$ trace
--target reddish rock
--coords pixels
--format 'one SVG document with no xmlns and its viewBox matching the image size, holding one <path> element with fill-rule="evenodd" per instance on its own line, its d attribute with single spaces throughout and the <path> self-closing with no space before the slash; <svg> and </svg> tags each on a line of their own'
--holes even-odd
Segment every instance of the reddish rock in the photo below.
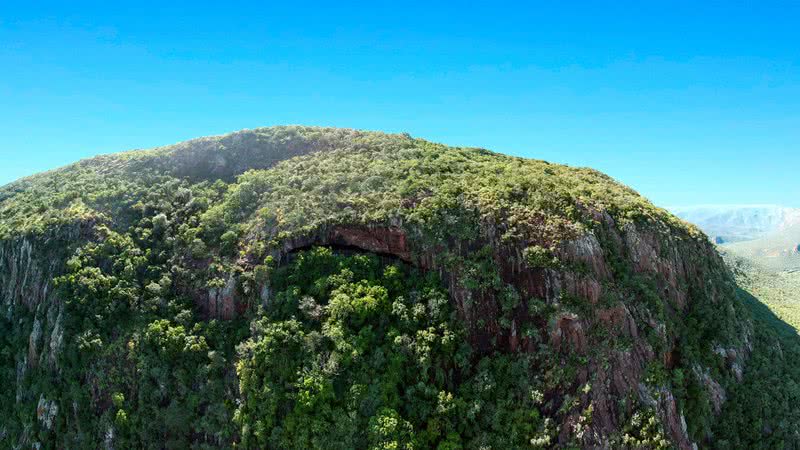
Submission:
<svg viewBox="0 0 800 450">
<path fill-rule="evenodd" d="M 671 391 L 667 390 L 663 390 L 659 394 L 656 411 L 658 412 L 662 422 L 662 425 L 667 435 L 671 437 L 672 442 L 679 450 L 696 450 L 697 446 L 691 440 L 688 435 L 685 417 L 678 410 L 676 401 Z"/>
<path fill-rule="evenodd" d="M 597 304 L 601 297 L 602 293 L 602 287 L 597 280 L 569 272 L 568 272 L 563 275 L 563 283 L 565 291 L 572 296 L 589 301 L 592 305 Z"/>
<path fill-rule="evenodd" d="M 585 354 L 587 347 L 587 340 L 580 319 L 575 314 L 567 313 L 561 313 L 556 317 L 554 327 L 550 335 L 550 341 L 556 351 L 565 351 L 569 350 L 574 351 L 580 354 Z"/>
<path fill-rule="evenodd" d="M 397 257 L 406 262 L 411 262 L 411 253 L 409 250 L 405 233 L 401 230 L 397 228 L 387 227 L 376 227 L 372 228 L 362 227 L 352 227 L 342 226 L 340 227 L 334 227 L 330 232 L 327 241 L 324 245 L 335 245 L 355 247 L 362 250 L 374 253 L 390 255 Z"/>
<path fill-rule="evenodd" d="M 208 294 L 208 298 L 205 310 L 206 314 L 209 318 L 214 318 L 226 320 L 230 320 L 236 318 L 237 308 L 237 300 L 235 294 L 236 282 L 235 278 L 230 277 L 223 288 L 219 289 L 215 288 L 209 289 Z"/>
<path fill-rule="evenodd" d="M 600 323 L 611 333 L 612 337 L 621 336 L 627 337 L 635 339 L 638 338 L 638 328 L 635 321 L 627 307 L 623 303 L 611 308 L 603 308 L 595 310 L 596 320 Z"/>
<path fill-rule="evenodd" d="M 557 253 L 560 260 L 573 265 L 581 265 L 589 269 L 593 277 L 599 280 L 603 280 L 610 279 L 612 275 L 605 258 L 601 245 L 594 234 L 588 233 L 578 238 L 568 241 L 561 245 Z"/>
</svg>

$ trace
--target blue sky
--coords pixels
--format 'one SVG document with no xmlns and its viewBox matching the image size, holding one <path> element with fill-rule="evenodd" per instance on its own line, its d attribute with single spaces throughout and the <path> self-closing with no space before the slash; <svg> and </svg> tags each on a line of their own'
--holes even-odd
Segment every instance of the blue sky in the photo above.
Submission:
<svg viewBox="0 0 800 450">
<path fill-rule="evenodd" d="M 603 170 L 661 205 L 769 203 L 800 206 L 800 3 L 738 2 L 555 2 L 439 4 L 388 2 L 316 4 L 312 2 L 210 3 L 199 1 L 166 7 L 158 3 L 138 2 L 124 8 L 106 2 L 0 4 L 0 184 L 96 154 L 167 144 L 199 136 L 274 124 L 309 124 L 404 132 L 447 144 L 479 146 L 502 152 Z"/>
</svg>

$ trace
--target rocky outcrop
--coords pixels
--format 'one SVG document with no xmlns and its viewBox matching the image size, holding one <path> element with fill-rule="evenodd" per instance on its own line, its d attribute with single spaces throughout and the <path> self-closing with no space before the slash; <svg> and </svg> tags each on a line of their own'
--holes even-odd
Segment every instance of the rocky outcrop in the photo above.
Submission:
<svg viewBox="0 0 800 450">
<path fill-rule="evenodd" d="M 656 411 L 661 420 L 666 433 L 680 450 L 697 450 L 698 446 L 697 443 L 691 441 L 688 435 L 686 420 L 683 414 L 678 410 L 676 399 L 671 391 L 664 389 L 659 392 L 655 408 Z"/>
<path fill-rule="evenodd" d="M 316 246 L 331 246 L 342 249 L 351 249 L 393 257 L 406 262 L 412 262 L 412 254 L 406 232 L 399 227 L 390 225 L 378 224 L 374 225 L 340 225 L 324 228 L 309 234 L 284 240 L 280 249 L 275 255 L 280 260 L 294 252 Z"/>
<path fill-rule="evenodd" d="M 342 251 L 357 251 L 371 253 L 409 263 L 415 260 L 405 233 L 400 227 L 379 225 L 372 226 L 350 225 L 342 225 L 324 228 L 313 233 L 284 240 L 281 246 L 273 251 L 273 255 L 278 262 L 282 263 L 295 252 L 315 246 L 330 246 Z M 248 307 L 243 295 L 238 289 L 237 276 L 229 275 L 221 286 L 191 291 L 190 295 L 195 298 L 195 303 L 203 316 L 212 319 L 230 320 L 240 316 Z M 261 303 L 266 303 L 270 297 L 270 289 L 268 283 L 257 287 L 256 293 Z"/>
<path fill-rule="evenodd" d="M 34 368 L 42 365 L 47 368 L 55 369 L 63 337 L 63 305 L 53 284 L 53 279 L 63 273 L 64 267 L 67 257 L 78 245 L 91 237 L 94 222 L 65 225 L 51 229 L 44 234 L 27 236 L 0 242 L 0 314 L 9 319 L 28 318 L 17 325 L 27 324 L 24 332 L 28 339 L 26 367 Z"/>
<path fill-rule="evenodd" d="M 37 406 L 37 418 L 43 427 L 47 430 L 52 429 L 54 421 L 58 413 L 58 405 L 53 401 L 48 400 L 42 395 L 39 399 Z"/>
<path fill-rule="evenodd" d="M 697 367 L 695 369 L 695 376 L 702 380 L 703 386 L 705 387 L 712 405 L 714 413 L 718 415 L 721 411 L 724 403 L 727 399 L 727 395 L 726 391 L 717 381 L 713 379 L 707 371 L 703 371 Z"/>
<path fill-rule="evenodd" d="M 10 316 L 16 308 L 24 308 L 32 313 L 41 304 L 48 304 L 49 294 L 52 290 L 52 275 L 58 271 L 57 260 L 41 256 L 46 252 L 40 251 L 38 243 L 34 239 L 25 237 L 8 242 L 3 242 L 0 246 L 0 281 L 2 306 L 4 307 L 6 315 Z"/>
<path fill-rule="evenodd" d="M 550 343 L 557 352 L 574 352 L 578 354 L 585 354 L 587 350 L 587 341 L 583 327 L 577 315 L 570 313 L 560 313 L 554 320 L 554 324 L 553 329 L 550 333 Z"/>
<path fill-rule="evenodd" d="M 228 320 L 234 319 L 237 313 L 236 290 L 236 278 L 230 277 L 222 288 L 210 288 L 208 291 L 208 300 L 201 308 L 207 317 Z"/>
<path fill-rule="evenodd" d="M 350 247 L 354 247 L 361 250 L 381 255 L 390 255 L 398 258 L 406 262 L 410 262 L 412 257 L 405 233 L 397 227 L 381 227 L 375 228 L 344 226 L 339 226 L 332 229 L 328 238 L 326 245 L 330 245 Z"/>
</svg>

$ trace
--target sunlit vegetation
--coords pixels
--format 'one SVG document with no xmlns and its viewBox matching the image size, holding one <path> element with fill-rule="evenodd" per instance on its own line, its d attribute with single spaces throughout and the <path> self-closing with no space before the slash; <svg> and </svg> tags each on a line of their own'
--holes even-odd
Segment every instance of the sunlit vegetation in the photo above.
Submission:
<svg viewBox="0 0 800 450">
<path fill-rule="evenodd" d="M 771 311 L 783 321 L 789 324 L 796 329 L 800 329 L 800 271 L 784 271 L 764 266 L 755 261 L 739 256 L 733 252 L 725 250 L 723 253 L 727 264 L 731 269 L 740 287 L 744 289 L 769 307 Z"/>
</svg>

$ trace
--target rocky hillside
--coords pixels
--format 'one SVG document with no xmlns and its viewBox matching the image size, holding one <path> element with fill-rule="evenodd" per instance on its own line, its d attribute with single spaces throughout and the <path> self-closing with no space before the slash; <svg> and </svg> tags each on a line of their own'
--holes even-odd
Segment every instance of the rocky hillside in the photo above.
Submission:
<svg viewBox="0 0 800 450">
<path fill-rule="evenodd" d="M 0 442 L 10 448 L 359 448 L 389 449 L 628 448 L 777 448 L 799 444 L 796 382 L 790 374 L 770 391 L 741 389 L 763 374 L 765 360 L 781 365 L 784 357 L 754 358 L 781 349 L 767 325 L 757 320 L 707 236 L 599 172 L 497 154 L 483 149 L 447 147 L 402 135 L 303 127 L 276 127 L 195 140 L 167 147 L 99 157 L 0 187 L 0 385 Z"/>
</svg>

